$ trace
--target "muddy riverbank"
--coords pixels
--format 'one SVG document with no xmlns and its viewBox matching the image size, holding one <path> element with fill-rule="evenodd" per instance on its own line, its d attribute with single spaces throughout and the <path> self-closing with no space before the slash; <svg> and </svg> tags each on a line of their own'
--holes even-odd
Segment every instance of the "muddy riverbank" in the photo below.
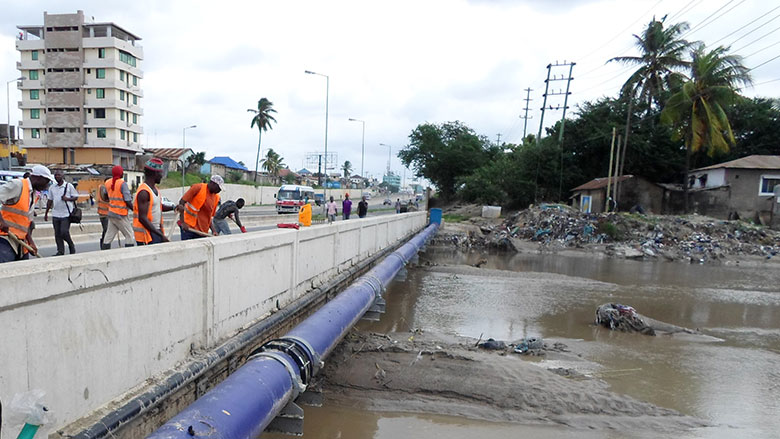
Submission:
<svg viewBox="0 0 780 439">
<path fill-rule="evenodd" d="M 430 334 L 419 331 L 410 333 L 370 334 L 356 331 L 350 334 L 334 353 L 325 372 L 325 395 L 332 403 L 349 406 L 361 405 L 364 409 L 405 413 L 423 413 L 456 416 L 463 418 L 534 425 L 557 425 L 575 429 L 649 431 L 672 433 L 709 425 L 706 421 L 609 391 L 605 382 L 592 376 L 582 374 L 571 368 L 547 368 L 538 363 L 524 361 L 522 354 L 486 350 L 476 347 L 477 339 Z M 560 342 L 542 352 L 553 359 L 570 362 L 585 362 Z"/>
</svg>

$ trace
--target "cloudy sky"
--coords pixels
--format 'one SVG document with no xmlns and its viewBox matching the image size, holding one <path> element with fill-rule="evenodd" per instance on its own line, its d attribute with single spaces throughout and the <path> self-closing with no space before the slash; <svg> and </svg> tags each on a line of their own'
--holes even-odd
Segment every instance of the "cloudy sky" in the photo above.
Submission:
<svg viewBox="0 0 780 439">
<path fill-rule="evenodd" d="M 686 37 L 713 45 L 730 45 L 753 70 L 755 86 L 744 93 L 750 96 L 778 97 L 780 89 L 780 43 L 780 0 L 502 0 L 286 1 L 172 1 L 138 0 L 124 2 L 85 0 L 80 2 L 33 1 L 5 3 L 0 20 L 0 74 L 4 82 L 17 77 L 14 38 L 19 24 L 42 24 L 43 12 L 66 13 L 80 9 L 98 22 L 112 21 L 143 38 L 144 144 L 150 147 L 180 147 L 183 126 L 198 125 L 187 132 L 186 145 L 209 156 L 228 155 L 252 167 L 257 149 L 257 129 L 251 129 L 248 108 L 255 108 L 261 96 L 273 101 L 278 123 L 263 136 L 262 149 L 274 148 L 295 171 L 306 165 L 305 154 L 324 150 L 326 78 L 303 73 L 310 70 L 330 76 L 328 150 L 338 154 L 338 164 L 351 160 L 355 172 L 361 172 L 361 123 L 347 121 L 352 118 L 365 120 L 365 174 L 379 176 L 387 165 L 388 148 L 378 144 L 392 145 L 392 170 L 403 171 L 395 153 L 408 142 L 408 135 L 419 123 L 459 120 L 492 139 L 516 143 L 522 138 L 525 89 L 531 87 L 528 133 L 537 133 L 547 64 L 574 60 L 570 106 L 605 95 L 615 96 L 630 69 L 607 61 L 610 57 L 634 54 L 632 33 L 640 33 L 652 16 L 669 15 L 668 22 L 688 21 L 693 28 Z M 19 120 L 18 91 L 11 89 L 11 121 Z M 560 118 L 560 112 L 546 112 L 545 126 Z M 553 83 L 554 92 L 565 88 L 564 81 Z M 550 98 L 548 105 L 562 104 L 562 97 Z M 567 74 L 565 67 L 551 72 L 559 76 Z"/>
</svg>

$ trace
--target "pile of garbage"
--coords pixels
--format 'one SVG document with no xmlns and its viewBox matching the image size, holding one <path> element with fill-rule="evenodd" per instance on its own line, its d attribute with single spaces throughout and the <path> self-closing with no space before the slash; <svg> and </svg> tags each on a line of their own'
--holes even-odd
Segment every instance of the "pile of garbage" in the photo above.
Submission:
<svg viewBox="0 0 780 439">
<path fill-rule="evenodd" d="M 647 335 L 655 336 L 655 330 L 650 326 L 641 318 L 633 307 L 615 303 L 608 303 L 599 306 L 596 310 L 595 324 L 603 326 L 613 330 L 618 330 L 626 332 L 637 332 Z"/>
<path fill-rule="evenodd" d="M 479 228 L 464 234 L 444 235 L 444 239 L 457 247 L 469 248 L 478 247 L 502 250 L 518 250 L 518 240 L 524 240 L 538 243 L 541 251 L 556 251 L 567 248 L 585 248 L 604 251 L 608 255 L 619 257 L 652 259 L 659 258 L 698 263 L 714 262 L 727 257 L 756 256 L 770 259 L 780 254 L 780 233 L 742 221 L 727 221 L 696 215 L 678 216 L 645 215 L 621 213 L 595 214 L 584 213 L 563 205 L 543 205 L 514 213 L 500 223 L 480 218 L 473 218 L 469 221 Z"/>
</svg>

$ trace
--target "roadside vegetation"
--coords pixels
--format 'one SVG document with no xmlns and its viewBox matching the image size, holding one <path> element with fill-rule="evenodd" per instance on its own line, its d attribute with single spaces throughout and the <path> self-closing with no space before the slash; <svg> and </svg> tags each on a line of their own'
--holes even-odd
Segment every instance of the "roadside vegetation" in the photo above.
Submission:
<svg viewBox="0 0 780 439">
<path fill-rule="evenodd" d="M 563 128 L 560 122 L 549 128 L 541 138 L 530 134 L 519 143 L 496 143 L 459 121 L 420 124 L 410 133 L 408 145 L 397 154 L 402 162 L 433 183 L 445 202 L 457 200 L 519 208 L 543 202 L 567 203 L 570 189 L 594 178 L 607 176 L 613 129 L 621 133 L 621 145 L 626 148 L 623 174 L 640 175 L 658 183 L 683 183 L 689 170 L 755 154 L 777 154 L 777 140 L 780 136 L 780 106 L 775 99 L 743 97 L 740 92 L 751 83 L 750 71 L 742 63 L 742 59 L 723 47 L 708 48 L 704 44 L 683 39 L 688 23 L 671 24 L 653 19 L 635 39 L 638 56 L 614 58 L 608 61 L 635 66 L 615 96 L 608 96 L 578 105 L 565 123 L 565 136 L 559 141 Z"/>
</svg>

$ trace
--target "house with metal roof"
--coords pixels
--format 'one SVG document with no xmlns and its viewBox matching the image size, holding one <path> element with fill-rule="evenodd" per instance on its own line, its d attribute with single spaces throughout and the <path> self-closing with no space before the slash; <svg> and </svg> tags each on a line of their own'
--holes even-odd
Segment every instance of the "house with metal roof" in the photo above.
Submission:
<svg viewBox="0 0 780 439">
<path fill-rule="evenodd" d="M 628 175 L 623 175 L 618 177 L 608 177 L 596 178 L 571 190 L 572 194 L 570 198 L 573 207 L 587 213 L 600 213 L 606 211 L 607 189 L 609 188 L 613 195 L 610 204 L 610 210 L 628 211 L 632 209 L 648 213 L 662 213 L 663 189 L 656 184 L 640 176 Z"/>
<path fill-rule="evenodd" d="M 194 154 L 193 150 L 189 148 L 145 148 L 144 152 L 162 160 L 169 171 L 180 171 L 181 162 L 182 163 L 186 164 L 188 159 Z"/>
<path fill-rule="evenodd" d="M 219 175 L 228 180 L 228 173 L 232 171 L 238 171 L 242 173 L 242 178 L 246 178 L 245 173 L 249 172 L 249 169 L 227 156 L 216 156 L 209 160 L 201 166 L 200 172 L 203 174 Z"/>
<path fill-rule="evenodd" d="M 751 219 L 767 225 L 780 211 L 774 187 L 780 185 L 780 155 L 752 155 L 746 157 L 710 166 L 692 170 L 688 182 L 694 212 L 721 218 L 734 218 Z"/>
</svg>

